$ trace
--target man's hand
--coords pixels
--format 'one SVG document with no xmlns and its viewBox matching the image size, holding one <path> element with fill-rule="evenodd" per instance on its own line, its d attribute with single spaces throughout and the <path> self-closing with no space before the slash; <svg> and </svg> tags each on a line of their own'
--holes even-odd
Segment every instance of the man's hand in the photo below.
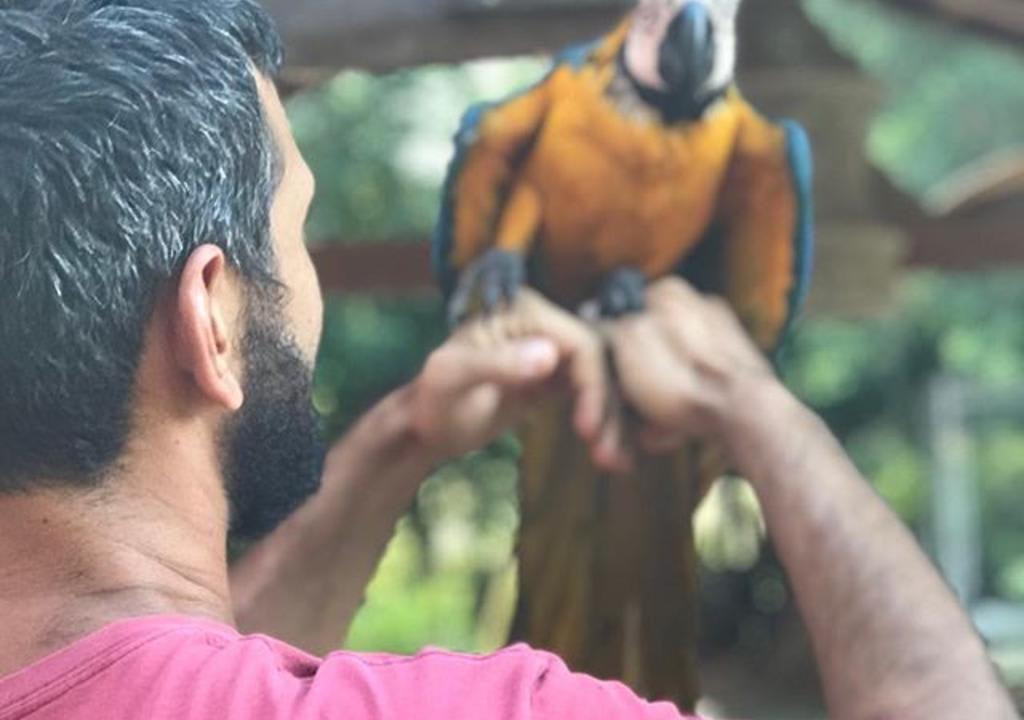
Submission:
<svg viewBox="0 0 1024 720">
<path fill-rule="evenodd" d="M 652 285 L 648 293 L 648 311 L 606 326 L 623 395 L 644 423 L 640 436 L 641 443 L 651 452 L 674 451 L 690 438 L 711 435 L 727 440 L 752 394 L 776 382 L 772 368 L 751 340 L 728 305 L 719 299 L 702 296 L 680 280 L 668 279 Z"/>
<path fill-rule="evenodd" d="M 429 357 L 422 373 L 409 389 L 409 409 L 414 435 L 436 464 L 481 448 L 515 426 L 541 400 L 555 392 L 571 391 L 575 402 L 574 426 L 582 439 L 591 445 L 596 462 L 613 469 L 625 462 L 625 452 L 618 446 L 620 419 L 611 409 L 612 397 L 605 349 L 598 334 L 530 289 L 522 289 L 513 305 L 497 314 L 472 320 L 456 331 L 447 343 Z"/>
<path fill-rule="evenodd" d="M 951 593 L 899 521 L 862 478 L 822 422 L 787 392 L 724 302 L 703 297 L 678 280 L 666 280 L 649 289 L 648 312 L 606 326 L 624 395 L 646 424 L 641 437 L 650 451 L 677 449 L 687 438 L 712 436 L 726 442 L 738 470 L 751 480 L 759 495 L 773 544 L 787 571 L 815 648 L 832 718 L 1010 719 L 1018 717 L 986 657 L 985 649 Z"/>
</svg>

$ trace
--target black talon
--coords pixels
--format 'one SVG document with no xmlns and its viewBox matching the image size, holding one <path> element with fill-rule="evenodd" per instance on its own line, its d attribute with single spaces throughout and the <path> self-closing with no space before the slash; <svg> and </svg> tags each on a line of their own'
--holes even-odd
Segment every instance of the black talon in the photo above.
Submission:
<svg viewBox="0 0 1024 720">
<path fill-rule="evenodd" d="M 491 313 L 514 302 L 520 288 L 525 284 L 526 278 L 525 260 L 521 254 L 493 248 L 463 271 L 457 290 L 449 305 L 449 320 L 454 326 L 476 312 Z"/>
<path fill-rule="evenodd" d="M 647 279 L 644 274 L 634 268 L 622 268 L 609 275 L 602 286 L 598 299 L 602 316 L 606 317 L 615 318 L 634 313 L 642 312 L 646 305 L 646 295 Z"/>
</svg>

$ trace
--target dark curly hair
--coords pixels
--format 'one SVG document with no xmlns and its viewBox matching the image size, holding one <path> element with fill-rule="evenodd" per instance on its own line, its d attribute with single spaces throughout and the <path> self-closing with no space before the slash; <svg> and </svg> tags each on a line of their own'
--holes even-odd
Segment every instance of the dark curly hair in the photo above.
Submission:
<svg viewBox="0 0 1024 720">
<path fill-rule="evenodd" d="M 271 20 L 254 0 L 0 0 L 0 493 L 26 490 L 37 484 L 86 487 L 100 483 L 123 450 L 131 426 L 133 387 L 148 322 L 160 288 L 177 276 L 191 252 L 205 242 L 219 245 L 251 286 L 271 287 L 277 274 L 268 221 L 280 164 L 261 106 L 253 69 L 272 77 L 281 66 L 282 48 Z"/>
</svg>

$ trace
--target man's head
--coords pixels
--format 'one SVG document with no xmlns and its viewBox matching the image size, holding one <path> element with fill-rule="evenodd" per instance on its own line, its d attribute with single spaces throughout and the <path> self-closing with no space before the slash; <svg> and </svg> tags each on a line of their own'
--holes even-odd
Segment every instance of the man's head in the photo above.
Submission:
<svg viewBox="0 0 1024 720">
<path fill-rule="evenodd" d="M 233 499 L 235 529 L 246 536 L 264 532 L 315 486 L 317 457 L 310 388 L 322 307 L 313 269 L 302 242 L 302 226 L 312 191 L 312 179 L 297 150 L 270 79 L 281 63 L 280 43 L 268 18 L 254 0 L 0 0 L 0 309 L 0 492 L 30 491 L 39 487 L 88 489 L 111 482 L 162 426 L 188 427 L 216 434 L 220 467 Z"/>
</svg>

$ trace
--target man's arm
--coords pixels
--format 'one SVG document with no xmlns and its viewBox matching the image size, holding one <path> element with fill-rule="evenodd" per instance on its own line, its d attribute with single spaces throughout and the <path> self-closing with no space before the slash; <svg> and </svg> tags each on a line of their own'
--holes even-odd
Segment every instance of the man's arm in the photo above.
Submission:
<svg viewBox="0 0 1024 720">
<path fill-rule="evenodd" d="M 812 638 L 830 705 L 835 718 L 1017 718 L 991 666 L 984 647 L 958 603 L 912 537 L 861 476 L 822 422 L 777 385 L 752 388 L 748 397 L 750 415 L 735 421 L 738 466 L 755 481 L 774 543 L 786 567 Z"/>
<path fill-rule="evenodd" d="M 576 399 L 576 429 L 591 442 L 599 461 L 612 466 L 625 461 L 610 439 L 619 437 L 617 417 L 607 411 L 608 387 L 604 350 L 596 336 L 571 317 L 525 290 L 514 307 L 498 316 L 466 325 L 429 358 L 419 378 L 372 409 L 328 455 L 321 491 L 272 534 L 243 557 L 231 571 L 237 625 L 242 631 L 267 633 L 318 655 L 340 647 L 397 521 L 408 510 L 422 481 L 441 463 L 485 446 L 519 421 L 538 393 L 550 392 L 553 377 L 563 378 Z"/>
<path fill-rule="evenodd" d="M 860 475 L 822 422 L 784 390 L 747 338 L 732 313 L 719 302 L 703 298 L 681 283 L 670 281 L 652 288 L 649 313 L 611 328 L 617 366 L 626 396 L 650 424 L 644 438 L 650 449 L 673 448 L 686 436 L 713 435 L 726 439 L 738 470 L 752 481 L 761 499 L 772 540 L 787 570 L 813 640 L 832 717 L 837 719 L 1008 720 L 1018 717 L 967 617 L 911 536 Z"/>
</svg>

